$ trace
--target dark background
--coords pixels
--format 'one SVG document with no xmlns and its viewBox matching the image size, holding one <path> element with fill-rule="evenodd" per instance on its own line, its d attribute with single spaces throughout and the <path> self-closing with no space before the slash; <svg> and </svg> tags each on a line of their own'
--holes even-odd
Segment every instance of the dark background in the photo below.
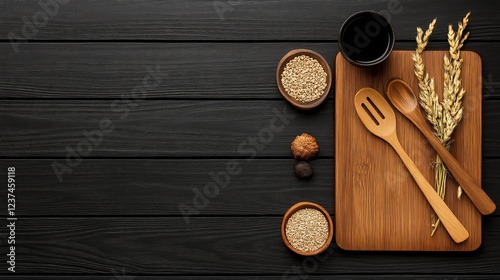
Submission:
<svg viewBox="0 0 500 280">
<path fill-rule="evenodd" d="M 58 5 L 58 11 L 34 33 L 14 51 L 8 34 L 23 35 L 24 19 L 33 22 L 33 15 L 43 10 L 35 0 L 15 1 L 0 0 L 0 169 L 6 179 L 8 166 L 16 166 L 16 274 L 7 271 L 7 220 L 7 185 L 0 186 L 0 261 L 0 279 L 166 279 L 259 279 L 390 278 L 397 279 L 401 277 L 466 279 L 500 278 L 500 218 L 497 211 L 483 219 L 483 243 L 477 251 L 468 253 L 376 252 L 350 252 L 341 250 L 332 242 L 332 253 L 318 261 L 297 256 L 285 247 L 279 234 L 282 214 L 297 201 L 314 201 L 328 209 L 334 219 L 334 120 L 333 87 L 325 104 L 317 112 L 305 113 L 292 109 L 280 96 L 275 83 L 275 68 L 280 58 L 291 49 L 308 48 L 321 53 L 333 69 L 340 24 L 351 14 L 360 10 L 388 10 L 389 1 L 292 0 L 272 1 L 196 1 L 80 0 Z M 401 1 L 402 12 L 390 15 L 397 39 L 395 49 L 413 49 L 416 26 L 425 27 L 435 16 L 439 19 L 428 49 L 447 49 L 446 34 L 448 23 L 456 24 L 470 9 L 472 13 L 468 29 L 472 34 L 463 49 L 477 51 L 483 59 L 483 188 L 499 205 L 500 121 L 500 1 Z M 230 177 L 229 185 L 186 223 L 179 209 L 180 204 L 192 205 L 195 187 L 200 190 L 213 180 L 209 174 L 223 171 L 231 160 L 240 163 L 241 173 Z M 315 176 L 309 181 L 299 181 L 292 173 L 293 161 L 288 145 L 302 131 L 317 137 L 320 147 L 319 159 L 314 160 Z M 104 117 L 113 121 L 114 129 L 59 181 L 53 170 L 54 161 L 64 164 L 69 151 L 86 139 L 81 130 L 96 130 Z M 250 137 L 257 137 L 275 115 L 274 110 L 291 112 L 295 117 L 251 158 L 237 149 Z M 131 100 L 134 106 L 123 120 L 111 108 L 112 102 L 123 102 L 148 73 L 147 67 L 159 67 L 162 81 L 158 86 L 147 90 L 144 100 Z"/>
</svg>

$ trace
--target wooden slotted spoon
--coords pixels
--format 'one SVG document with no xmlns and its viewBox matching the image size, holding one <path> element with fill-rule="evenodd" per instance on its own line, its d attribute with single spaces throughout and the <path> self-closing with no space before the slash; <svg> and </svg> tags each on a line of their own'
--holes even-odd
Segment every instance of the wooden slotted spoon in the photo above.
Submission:
<svg viewBox="0 0 500 280">
<path fill-rule="evenodd" d="M 464 241 L 469 237 L 469 233 L 428 182 L 402 147 L 397 137 L 396 130 L 396 120 L 394 111 L 382 95 L 372 88 L 363 88 L 356 93 L 355 100 L 355 108 L 359 118 L 365 126 L 370 132 L 388 142 L 395 150 L 409 171 L 427 200 L 440 219 L 449 234 L 456 243 L 460 243 Z"/>
</svg>

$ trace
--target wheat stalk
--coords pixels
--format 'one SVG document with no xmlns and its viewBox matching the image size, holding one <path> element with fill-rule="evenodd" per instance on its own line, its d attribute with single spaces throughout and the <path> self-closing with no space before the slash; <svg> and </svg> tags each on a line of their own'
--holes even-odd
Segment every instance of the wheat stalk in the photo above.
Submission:
<svg viewBox="0 0 500 280">
<path fill-rule="evenodd" d="M 434 79 L 429 78 L 429 74 L 425 72 L 425 67 L 421 55 L 428 43 L 429 38 L 432 33 L 437 20 L 435 18 L 429 25 L 428 29 L 424 32 L 419 26 L 417 29 L 417 34 L 416 38 L 417 46 L 415 53 L 411 55 L 414 62 L 414 72 L 419 82 L 419 86 L 420 92 L 419 96 L 420 104 L 426 112 L 427 118 L 432 125 L 436 132 L 440 130 L 441 124 L 440 120 L 442 116 L 442 108 L 435 90 L 434 83 Z"/>
<path fill-rule="evenodd" d="M 462 48 L 465 41 L 469 35 L 469 31 L 462 37 L 464 31 L 469 21 L 470 11 L 463 19 L 461 23 L 459 21 L 457 30 L 455 33 L 451 25 L 448 26 L 448 42 L 450 46 L 449 52 L 450 58 L 445 55 L 444 58 L 444 69 L 445 67 L 444 78 L 443 105 L 443 110 L 445 114 L 445 128 L 443 137 L 444 145 L 448 143 L 455 128 L 462 118 L 463 112 L 462 101 L 465 91 L 461 86 L 461 66 L 463 61 L 460 57 L 460 49 Z"/>
<path fill-rule="evenodd" d="M 444 77 L 443 100 L 441 103 L 435 90 L 434 81 L 425 70 L 424 64 L 421 55 L 428 43 L 428 40 L 433 31 L 436 22 L 436 18 L 430 23 L 428 29 L 424 32 L 418 26 L 416 39 L 417 47 L 412 57 L 414 64 L 414 71 L 419 83 L 419 103 L 426 113 L 427 118 L 432 125 L 435 133 L 445 147 L 449 150 L 451 136 L 455 128 L 461 120 L 463 115 L 462 101 L 465 91 L 461 86 L 461 68 L 463 60 L 460 57 L 460 51 L 465 41 L 469 37 L 469 32 L 464 35 L 462 35 L 469 21 L 470 11 L 458 25 L 456 33 L 450 24 L 448 28 L 449 57 L 445 55 L 443 64 L 444 68 Z M 438 155 L 435 162 L 435 189 L 443 200 L 446 192 L 447 171 L 446 167 Z M 431 237 L 434 234 L 440 223 L 439 217 L 432 225 Z M 462 192 L 460 185 L 457 194 L 459 199 Z"/>
<path fill-rule="evenodd" d="M 461 22 L 458 23 L 458 27 L 456 32 L 453 31 L 453 27 L 449 24 L 448 29 L 448 42 L 450 46 L 449 52 L 450 58 L 444 57 L 444 64 L 445 70 L 444 75 L 443 108 L 445 115 L 445 128 L 443 138 L 444 145 L 448 148 L 452 133 L 461 120 L 463 115 L 462 101 L 465 91 L 461 85 L 461 68 L 463 60 L 460 57 L 460 51 L 465 41 L 469 36 L 470 32 L 467 32 L 464 36 L 463 33 L 468 24 L 469 19 L 471 12 L 468 12 Z M 457 197 L 460 199 L 462 192 L 460 185 L 457 191 Z"/>
</svg>

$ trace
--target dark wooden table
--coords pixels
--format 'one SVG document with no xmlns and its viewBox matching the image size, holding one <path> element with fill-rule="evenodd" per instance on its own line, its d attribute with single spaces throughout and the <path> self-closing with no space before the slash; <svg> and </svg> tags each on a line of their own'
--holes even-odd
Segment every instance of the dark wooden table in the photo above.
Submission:
<svg viewBox="0 0 500 280">
<path fill-rule="evenodd" d="M 478 51 L 483 61 L 483 186 L 496 203 L 500 205 L 500 132 L 500 3 L 495 1 L 343 1 L 339 0 L 235 1 L 76 0 L 70 1 L 40 0 L 0 0 L 0 169 L 4 184 L 0 189 L 0 231 L 1 279 L 261 279 L 398 278 L 402 277 L 471 279 L 500 277 L 500 219 L 498 210 L 483 219 L 483 242 L 479 250 L 468 253 L 370 252 L 343 251 L 333 242 L 329 252 L 318 259 L 297 257 L 283 245 L 280 235 L 281 216 L 290 206 L 299 201 L 314 201 L 326 207 L 334 217 L 334 89 L 323 106 L 315 112 L 305 113 L 294 110 L 279 95 L 275 82 L 275 66 L 284 53 L 295 48 L 308 48 L 323 54 L 333 68 L 340 25 L 353 12 L 368 9 L 383 11 L 390 16 L 397 36 L 396 49 L 414 49 L 415 27 L 425 26 L 436 16 L 439 20 L 428 49 L 447 49 L 446 25 L 457 22 L 471 9 L 470 38 L 463 49 Z M 310 181 L 300 181 L 292 173 L 293 160 L 288 147 L 292 139 L 304 131 L 317 137 L 321 150 L 314 163 L 315 175 Z M 8 271 L 8 245 L 7 167 L 16 167 L 15 273 Z M 273 118 L 282 129 L 270 131 Z M 200 195 L 206 187 L 209 197 Z"/>
</svg>

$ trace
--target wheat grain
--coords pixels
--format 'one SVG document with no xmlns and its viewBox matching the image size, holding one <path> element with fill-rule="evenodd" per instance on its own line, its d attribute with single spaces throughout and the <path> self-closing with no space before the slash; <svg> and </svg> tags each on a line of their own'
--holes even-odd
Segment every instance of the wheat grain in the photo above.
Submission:
<svg viewBox="0 0 500 280">
<path fill-rule="evenodd" d="M 327 219 L 319 210 L 311 208 L 303 208 L 291 215 L 286 224 L 285 233 L 290 245 L 296 249 L 303 252 L 311 252 L 320 249 L 327 241 L 329 233 L 329 227 Z"/>
<path fill-rule="evenodd" d="M 294 58 L 287 63 L 281 75 L 281 79 L 283 87 L 288 95 L 303 103 L 311 102 L 320 98 L 325 93 L 325 89 L 327 85 L 327 74 L 321 64 L 315 59 L 305 55 L 301 55 Z"/>
</svg>

